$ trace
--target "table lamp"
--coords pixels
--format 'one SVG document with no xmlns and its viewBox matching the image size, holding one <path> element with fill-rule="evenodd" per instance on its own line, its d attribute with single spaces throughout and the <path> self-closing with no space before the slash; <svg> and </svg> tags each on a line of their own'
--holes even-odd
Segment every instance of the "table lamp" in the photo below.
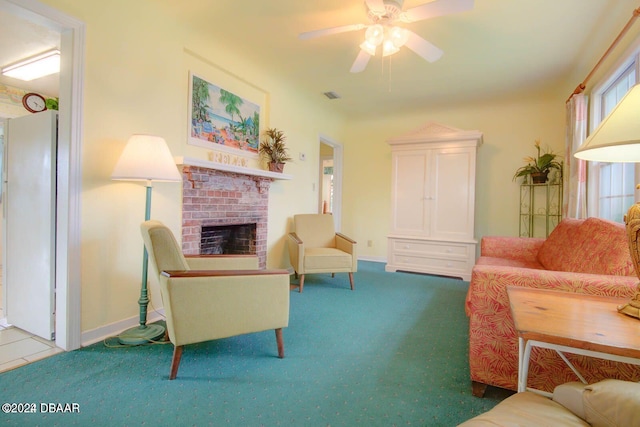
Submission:
<svg viewBox="0 0 640 427">
<path fill-rule="evenodd" d="M 178 182 L 183 181 L 169 149 L 164 139 L 160 137 L 149 135 L 136 134 L 131 136 L 113 171 L 111 178 L 115 180 L 146 181 L 146 193 L 145 222 L 150 219 L 152 187 L 152 181 Z M 156 340 L 164 335 L 165 329 L 160 325 L 155 324 L 147 325 L 147 309 L 149 301 L 147 286 L 148 262 L 148 254 L 143 244 L 143 257 L 141 295 L 138 302 L 140 307 L 140 315 L 139 325 L 123 332 L 118 337 L 120 344 L 137 345 Z"/>
<path fill-rule="evenodd" d="M 601 123 L 598 127 L 586 140 L 574 155 L 576 158 L 590 161 L 611 162 L 640 162 L 640 84 L 634 86 L 623 98 L 614 109 Z M 640 202 L 632 204 L 625 217 L 625 221 L 630 251 L 636 273 L 640 279 Z M 618 311 L 627 315 L 640 319 L 640 284 L 639 282 L 635 294 L 627 304 L 618 307 Z M 639 184 L 636 188 L 640 188 Z"/>
</svg>

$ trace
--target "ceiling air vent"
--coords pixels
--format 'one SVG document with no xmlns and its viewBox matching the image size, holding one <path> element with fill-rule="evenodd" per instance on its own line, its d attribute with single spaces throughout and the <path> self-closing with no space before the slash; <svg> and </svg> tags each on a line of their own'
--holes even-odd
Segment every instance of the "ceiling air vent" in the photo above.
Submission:
<svg viewBox="0 0 640 427">
<path fill-rule="evenodd" d="M 324 92 L 324 94 L 327 98 L 331 100 L 336 99 L 342 98 L 340 96 L 340 95 L 335 92 L 331 91 L 327 92 Z"/>
</svg>

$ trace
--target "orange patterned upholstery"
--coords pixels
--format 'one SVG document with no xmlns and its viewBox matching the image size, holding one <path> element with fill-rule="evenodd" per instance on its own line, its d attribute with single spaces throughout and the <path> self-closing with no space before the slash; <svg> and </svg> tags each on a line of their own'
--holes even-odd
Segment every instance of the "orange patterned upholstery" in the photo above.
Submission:
<svg viewBox="0 0 640 427">
<path fill-rule="evenodd" d="M 466 301 L 466 311 L 470 321 L 469 355 L 471 380 L 477 383 L 501 387 L 513 390 L 517 390 L 518 341 L 510 311 L 506 289 L 507 285 L 522 286 L 588 294 L 629 298 L 633 295 L 637 282 L 627 244 L 626 232 L 623 225 L 595 218 L 584 220 L 563 220 L 546 240 L 534 238 L 484 237 L 481 243 L 481 256 L 474 267 Z M 556 385 L 579 380 L 554 351 L 533 348 L 528 379 L 528 387 L 551 391 Z M 640 381 L 640 367 L 581 356 L 567 355 L 589 383 L 608 378 Z M 545 270 L 544 265 L 553 265 L 558 271 Z M 609 274 L 592 274 L 592 272 L 609 270 Z M 557 263 L 563 259 L 567 264 Z"/>
<path fill-rule="evenodd" d="M 539 262 L 548 270 L 581 272 L 594 274 L 617 275 L 634 275 L 633 263 L 629 251 L 625 227 L 621 224 L 597 218 L 592 217 L 585 220 L 566 219 L 561 222 L 542 245 L 537 256 Z"/>
</svg>

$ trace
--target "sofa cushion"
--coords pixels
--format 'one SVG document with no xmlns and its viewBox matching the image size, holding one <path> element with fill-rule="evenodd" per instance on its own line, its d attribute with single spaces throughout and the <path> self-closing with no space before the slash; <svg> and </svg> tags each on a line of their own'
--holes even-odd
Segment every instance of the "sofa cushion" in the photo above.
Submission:
<svg viewBox="0 0 640 427">
<path fill-rule="evenodd" d="M 534 269 L 543 270 L 544 268 L 538 261 L 534 260 L 513 259 L 505 258 L 490 257 L 486 256 L 482 256 L 476 261 L 476 265 L 484 265 L 501 266 Z"/>
<path fill-rule="evenodd" d="M 460 424 L 459 427 L 488 426 L 517 426 L 521 427 L 560 426 L 590 426 L 586 422 L 559 404 L 548 398 L 532 392 L 523 392 L 512 395 L 487 412 Z"/>
<path fill-rule="evenodd" d="M 625 426 L 640 426 L 640 384 L 632 382 L 610 379 L 586 386 L 583 395 L 583 401 L 586 421 L 594 427 Z"/>
<path fill-rule="evenodd" d="M 634 269 L 628 246 L 625 225 L 598 218 L 590 217 L 585 220 L 567 219 L 562 220 L 542 245 L 538 254 L 538 260 L 546 269 L 554 271 L 568 271 L 582 273 L 610 275 L 634 275 Z"/>
<path fill-rule="evenodd" d="M 338 271 L 341 269 L 349 269 L 352 265 L 352 255 L 345 252 L 334 248 L 309 248 L 305 250 L 304 265 L 305 271 L 323 270 L 330 271 Z"/>
</svg>

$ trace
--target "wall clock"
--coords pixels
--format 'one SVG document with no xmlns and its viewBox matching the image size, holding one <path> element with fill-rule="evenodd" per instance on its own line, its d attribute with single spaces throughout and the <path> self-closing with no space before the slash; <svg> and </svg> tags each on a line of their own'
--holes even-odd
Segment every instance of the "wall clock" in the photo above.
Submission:
<svg viewBox="0 0 640 427">
<path fill-rule="evenodd" d="M 28 93 L 23 96 L 22 101 L 24 108 L 32 113 L 35 113 L 43 111 L 47 109 L 45 99 L 40 95 L 36 93 Z"/>
</svg>

